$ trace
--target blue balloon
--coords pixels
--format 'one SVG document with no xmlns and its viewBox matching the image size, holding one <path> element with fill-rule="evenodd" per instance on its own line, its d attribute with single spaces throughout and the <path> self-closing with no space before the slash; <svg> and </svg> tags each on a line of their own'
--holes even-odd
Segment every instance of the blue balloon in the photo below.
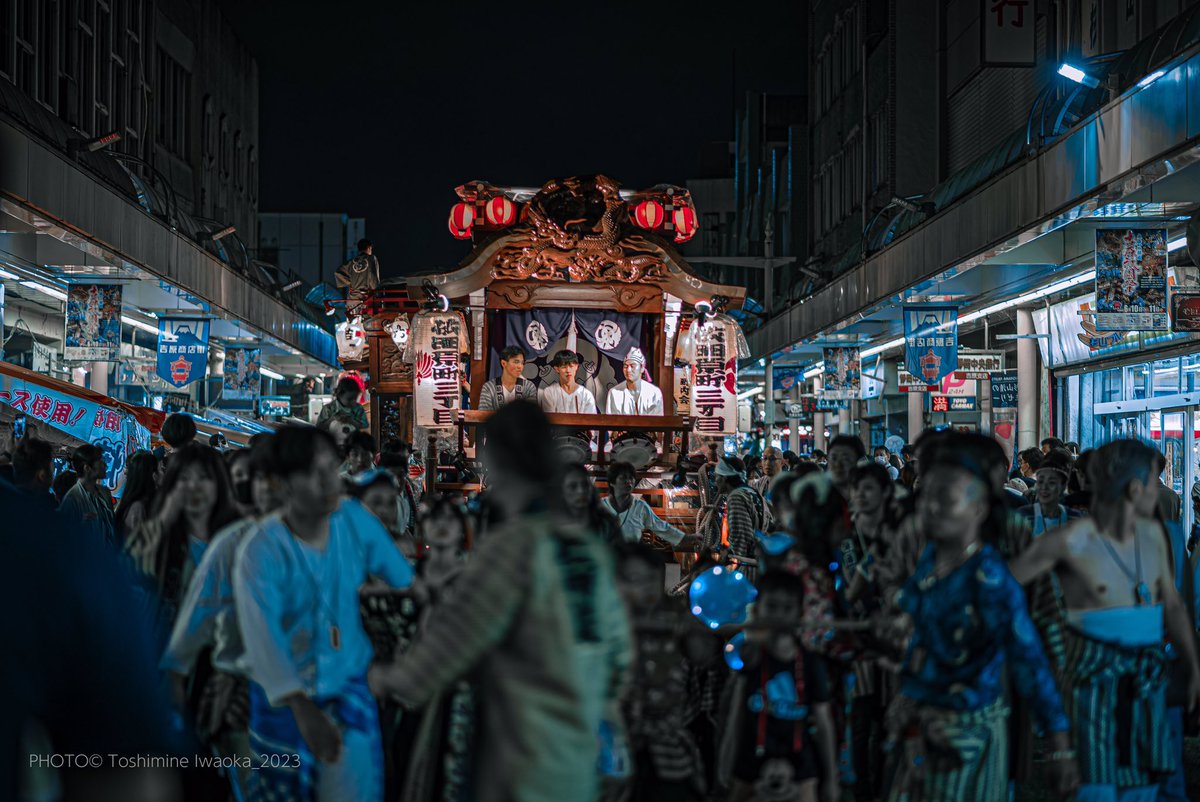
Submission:
<svg viewBox="0 0 1200 802">
<path fill-rule="evenodd" d="M 723 566 L 716 566 L 700 574 L 692 583 L 689 590 L 691 613 L 714 630 L 723 625 L 743 623 L 747 619 L 748 608 L 757 595 L 757 590 L 741 570 Z"/>
</svg>

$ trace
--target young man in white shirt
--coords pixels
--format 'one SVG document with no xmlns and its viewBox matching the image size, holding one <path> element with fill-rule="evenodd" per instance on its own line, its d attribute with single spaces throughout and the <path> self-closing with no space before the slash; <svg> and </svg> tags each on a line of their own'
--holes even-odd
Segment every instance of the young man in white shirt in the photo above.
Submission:
<svg viewBox="0 0 1200 802">
<path fill-rule="evenodd" d="M 413 572 L 379 521 L 356 500 L 342 498 L 337 451 L 329 434 L 314 428 L 284 427 L 272 437 L 269 463 L 285 494 L 281 511 L 267 517 L 240 547 L 235 561 L 233 591 L 250 685 L 250 741 L 255 760 L 251 799 L 317 800 L 379 799 L 383 792 L 382 747 L 376 702 L 369 691 L 365 675 L 374 654 L 359 613 L 359 588 L 371 574 L 400 589 L 411 584 Z"/>
<path fill-rule="evenodd" d="M 624 360 L 623 367 L 625 381 L 617 384 L 609 390 L 606 402 L 606 413 L 610 415 L 664 415 L 664 404 L 662 391 L 651 383 L 643 380 L 646 360 L 640 348 L 632 347 Z"/>
<path fill-rule="evenodd" d="M 575 380 L 581 359 L 577 353 L 565 349 L 556 353 L 550 364 L 558 375 L 559 382 L 541 390 L 539 394 L 539 402 L 543 412 L 554 413 L 573 413 L 596 414 L 598 410 L 594 396 L 587 388 L 577 384 Z"/>
<path fill-rule="evenodd" d="M 643 532 L 647 530 L 674 546 L 678 546 L 686 537 L 683 532 L 658 517 L 644 499 L 633 495 L 633 489 L 636 482 L 636 472 L 632 464 L 621 462 L 610 463 L 607 474 L 609 493 L 600 503 L 602 507 L 616 517 L 620 526 L 623 540 L 630 543 L 639 543 Z"/>
</svg>

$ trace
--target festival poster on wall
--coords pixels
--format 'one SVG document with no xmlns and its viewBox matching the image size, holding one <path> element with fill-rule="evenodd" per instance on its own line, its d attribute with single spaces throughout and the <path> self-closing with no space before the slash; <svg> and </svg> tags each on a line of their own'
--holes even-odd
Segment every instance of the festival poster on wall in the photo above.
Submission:
<svg viewBox="0 0 1200 802">
<path fill-rule="evenodd" d="M 261 396 L 261 349 L 253 348 L 226 348 L 223 377 L 223 398 L 227 400 L 251 400 Z"/>
<path fill-rule="evenodd" d="M 150 432 L 131 414 L 118 408 L 110 407 L 47 387 L 30 383 L 0 372 L 0 403 L 10 406 L 13 410 L 99 448 L 103 453 L 107 468 L 104 484 L 113 488 L 119 487 L 125 470 L 128 456 L 141 449 L 150 449 Z"/>
<path fill-rule="evenodd" d="M 821 396 L 826 399 L 847 400 L 860 398 L 862 389 L 860 349 L 856 346 L 847 347 L 841 346 L 827 346 L 823 348 L 824 363 Z"/>
<path fill-rule="evenodd" d="M 119 360 L 122 299 L 122 286 L 113 284 L 77 284 L 69 286 L 67 294 L 64 351 L 64 359 L 84 361 L 115 361 Z"/>
<path fill-rule="evenodd" d="M 695 360 L 692 366 L 692 414 L 696 419 L 695 430 L 698 435 L 729 435 L 737 432 L 737 401 L 736 396 L 738 347 L 736 322 L 714 319 L 693 326 Z"/>
<path fill-rule="evenodd" d="M 1095 326 L 1098 331 L 1167 331 L 1169 327 L 1167 308 L 1167 229 L 1113 229 L 1103 228 L 1096 231 L 1096 308 Z"/>
<path fill-rule="evenodd" d="M 413 319 L 410 336 L 410 352 L 413 357 L 415 422 L 417 426 L 436 429 L 448 429 L 454 426 L 457 412 L 461 407 L 461 382 L 459 364 L 461 354 L 471 353 L 465 320 L 461 313 L 455 311 L 418 313 Z"/>
<path fill-rule="evenodd" d="M 944 377 L 956 371 L 958 362 L 957 307 L 950 305 L 911 305 L 903 307 L 905 338 L 905 367 L 929 386 L 938 385 Z"/>
<path fill-rule="evenodd" d="M 210 322 L 206 320 L 161 318 L 159 322 L 156 373 L 164 381 L 177 389 L 206 376 Z"/>
</svg>

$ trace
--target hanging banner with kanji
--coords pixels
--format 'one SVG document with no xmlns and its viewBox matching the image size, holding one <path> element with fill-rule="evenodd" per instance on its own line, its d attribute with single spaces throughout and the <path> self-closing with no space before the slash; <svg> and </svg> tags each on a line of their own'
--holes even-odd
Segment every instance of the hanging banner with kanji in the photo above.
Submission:
<svg viewBox="0 0 1200 802">
<path fill-rule="evenodd" d="M 76 284 L 69 287 L 67 292 L 64 352 L 64 360 L 95 361 L 115 361 L 119 360 L 122 304 L 122 286 L 113 284 Z"/>
<path fill-rule="evenodd" d="M 861 363 L 859 347 L 827 346 L 823 348 L 824 363 L 821 396 L 826 399 L 843 400 L 859 399 L 861 395 Z"/>
<path fill-rule="evenodd" d="M 1096 304 L 1095 327 L 1097 331 L 1169 331 L 1167 309 L 1167 229 L 1109 229 L 1096 229 Z"/>
<path fill-rule="evenodd" d="M 958 362 L 957 307 L 950 305 L 907 305 L 903 307 L 905 346 L 905 366 L 909 372 L 930 386 L 938 385 L 945 376 L 955 372 Z"/>
<path fill-rule="evenodd" d="M 225 354 L 222 397 L 226 400 L 251 400 L 261 396 L 261 348 L 227 348 Z"/>
<path fill-rule="evenodd" d="M 49 385 L 50 379 L 45 386 L 12 375 L 10 371 L 0 371 L 0 403 L 11 407 L 16 413 L 25 415 L 32 422 L 38 422 L 63 432 L 80 441 L 100 447 L 108 470 L 102 484 L 112 488 L 119 487 L 125 470 L 128 457 L 139 449 L 150 449 L 150 433 L 133 414 L 118 406 L 108 406 L 97 401 L 86 399 Z"/>
<path fill-rule="evenodd" d="M 717 318 L 694 324 L 690 329 L 694 359 L 692 366 L 691 404 L 697 434 L 706 436 L 735 434 L 737 430 L 737 393 L 738 325 L 734 320 Z"/>
<path fill-rule="evenodd" d="M 409 352 L 413 361 L 415 424 L 420 427 L 443 429 L 453 428 L 462 395 L 460 365 L 461 354 L 470 354 L 470 340 L 465 319 L 458 311 L 425 311 L 414 316 L 411 326 Z"/>
<path fill-rule="evenodd" d="M 158 339 L 156 373 L 161 379 L 174 387 L 179 388 L 204 377 L 206 373 L 210 324 L 208 320 L 160 318 Z"/>
</svg>

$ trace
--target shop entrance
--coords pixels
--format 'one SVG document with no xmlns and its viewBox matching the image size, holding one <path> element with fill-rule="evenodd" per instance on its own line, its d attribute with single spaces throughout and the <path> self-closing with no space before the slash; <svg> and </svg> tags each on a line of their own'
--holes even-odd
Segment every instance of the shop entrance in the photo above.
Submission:
<svg viewBox="0 0 1200 802">
<path fill-rule="evenodd" d="M 1200 399 L 1195 394 L 1184 394 L 1130 402 L 1097 403 L 1095 410 L 1106 442 L 1120 438 L 1135 438 L 1154 445 L 1166 457 L 1166 466 L 1161 476 L 1163 483 L 1179 496 L 1182 503 L 1181 515 L 1185 536 L 1191 529 L 1195 516 L 1191 495 L 1192 488 L 1200 476 Z"/>
</svg>

